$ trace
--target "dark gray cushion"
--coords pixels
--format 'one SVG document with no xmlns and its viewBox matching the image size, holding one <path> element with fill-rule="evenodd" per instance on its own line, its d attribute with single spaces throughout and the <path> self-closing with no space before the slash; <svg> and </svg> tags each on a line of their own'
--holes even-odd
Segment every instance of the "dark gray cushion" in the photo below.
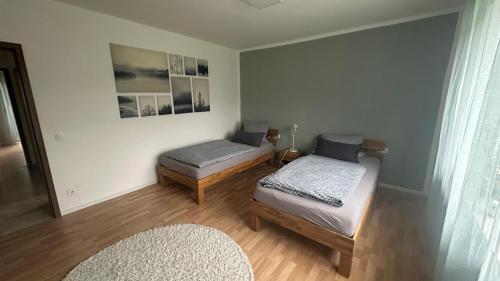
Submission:
<svg viewBox="0 0 500 281">
<path fill-rule="evenodd" d="M 356 145 L 352 144 L 348 144 L 330 141 L 325 139 L 320 135 L 317 139 L 316 150 L 315 148 L 314 154 L 317 155 L 327 157 L 344 161 L 359 163 L 358 157 L 358 153 L 361 148 L 361 144 Z"/>
<path fill-rule="evenodd" d="M 247 120 L 243 122 L 243 131 L 247 132 L 256 133 L 258 132 L 263 133 L 267 133 L 267 132 L 269 128 L 269 124 L 267 122 L 249 121 Z"/>
<path fill-rule="evenodd" d="M 250 145 L 252 146 L 259 147 L 261 146 L 263 141 L 263 137 L 265 136 L 265 133 L 255 132 L 253 132 L 237 131 L 231 140 L 233 142 Z"/>
<path fill-rule="evenodd" d="M 253 121 L 252 121 L 247 120 L 243 121 L 243 131 L 247 132 L 256 133 L 264 133 L 263 140 L 263 142 L 268 142 L 266 135 L 269 128 L 269 123 L 265 122 Z"/>
<path fill-rule="evenodd" d="M 360 145 L 364 142 L 364 138 L 363 136 L 355 135 L 344 135 L 329 133 L 331 134 L 323 134 L 321 135 L 323 139 L 334 142 L 347 144 L 356 145 Z"/>
</svg>

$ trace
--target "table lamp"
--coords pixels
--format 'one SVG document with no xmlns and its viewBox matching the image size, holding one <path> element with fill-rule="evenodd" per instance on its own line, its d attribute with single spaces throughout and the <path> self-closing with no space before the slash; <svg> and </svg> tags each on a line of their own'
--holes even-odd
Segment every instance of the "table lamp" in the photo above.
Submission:
<svg viewBox="0 0 500 281">
<path fill-rule="evenodd" d="M 295 136 L 298 130 L 298 126 L 297 124 L 293 124 L 292 129 L 292 149 L 291 147 L 290 152 L 295 152 L 299 151 L 295 148 Z"/>
</svg>

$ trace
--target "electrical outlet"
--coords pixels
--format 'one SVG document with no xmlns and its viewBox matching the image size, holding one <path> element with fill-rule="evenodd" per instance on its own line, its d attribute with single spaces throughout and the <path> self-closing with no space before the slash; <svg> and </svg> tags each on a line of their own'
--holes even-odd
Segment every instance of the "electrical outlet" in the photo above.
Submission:
<svg viewBox="0 0 500 281">
<path fill-rule="evenodd" d="M 72 187 L 71 187 L 67 189 L 66 194 L 69 197 L 73 197 L 79 194 L 80 186 L 81 185 L 77 185 Z"/>
</svg>

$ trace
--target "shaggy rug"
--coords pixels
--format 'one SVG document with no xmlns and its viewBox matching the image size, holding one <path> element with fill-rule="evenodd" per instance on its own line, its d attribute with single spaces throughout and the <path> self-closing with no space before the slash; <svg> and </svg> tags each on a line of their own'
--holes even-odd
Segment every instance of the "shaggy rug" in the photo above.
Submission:
<svg viewBox="0 0 500 281">
<path fill-rule="evenodd" d="M 245 253 L 231 238 L 222 232 L 213 228 L 192 224 L 178 224 L 149 230 L 130 237 L 106 248 L 81 263 L 76 267 L 65 277 L 64 281 L 111 280 L 237 280 L 248 281 L 253 280 L 253 273 L 251 265 Z"/>
</svg>

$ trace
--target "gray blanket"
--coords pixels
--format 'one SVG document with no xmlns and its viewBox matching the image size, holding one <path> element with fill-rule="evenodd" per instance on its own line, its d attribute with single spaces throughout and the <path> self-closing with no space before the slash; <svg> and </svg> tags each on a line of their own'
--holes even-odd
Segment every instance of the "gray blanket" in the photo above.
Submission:
<svg viewBox="0 0 500 281">
<path fill-rule="evenodd" d="M 253 151 L 257 150 L 257 147 L 255 147 L 243 144 L 237 143 L 221 139 L 223 140 L 216 140 L 181 148 L 166 153 L 161 157 L 168 157 L 184 163 L 198 167 L 202 167 L 219 162 Z"/>
<path fill-rule="evenodd" d="M 344 202 L 353 194 L 366 170 L 364 167 L 356 163 L 347 162 L 314 155 L 309 155 L 298 159 L 290 163 L 274 173 L 258 181 L 262 186 L 279 190 L 294 195 L 318 200 L 338 207 L 343 206 Z"/>
</svg>

